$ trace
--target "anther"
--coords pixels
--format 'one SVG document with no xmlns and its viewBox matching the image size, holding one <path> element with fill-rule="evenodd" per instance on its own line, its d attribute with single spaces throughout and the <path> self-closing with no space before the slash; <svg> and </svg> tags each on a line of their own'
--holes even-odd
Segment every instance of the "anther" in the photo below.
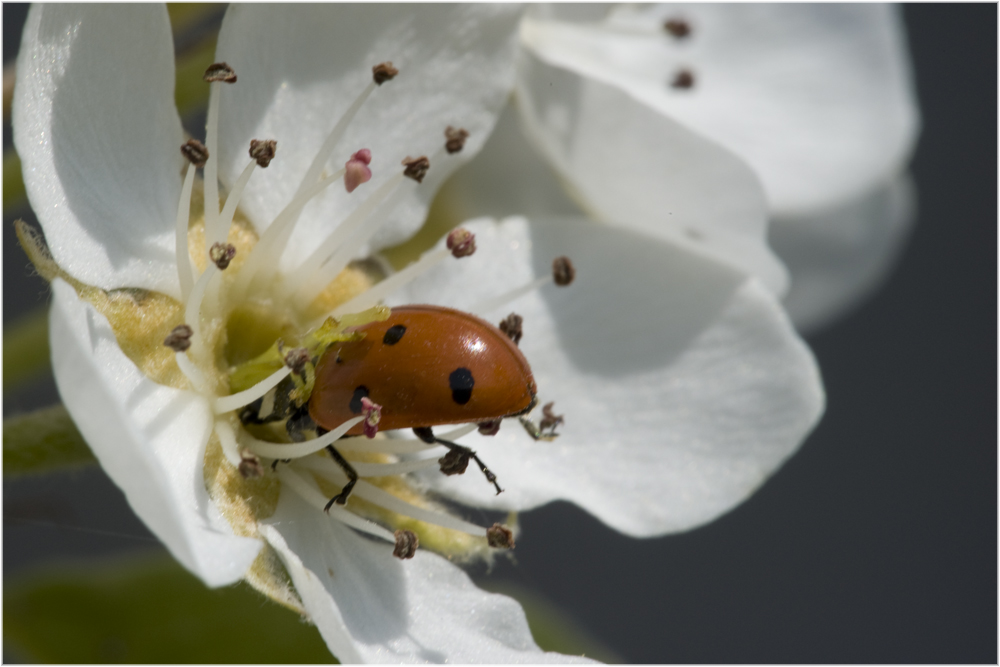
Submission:
<svg viewBox="0 0 1000 667">
<path fill-rule="evenodd" d="M 494 523 L 491 527 L 487 529 L 486 533 L 489 546 L 493 548 L 504 549 L 515 549 L 515 542 L 513 532 L 508 528 L 498 523 Z"/>
<path fill-rule="evenodd" d="M 477 425 L 479 433 L 484 436 L 494 436 L 499 432 L 502 421 L 502 419 L 497 419 L 492 421 L 482 422 Z"/>
<path fill-rule="evenodd" d="M 214 243 L 210 249 L 209 254 L 211 260 L 219 270 L 225 270 L 230 264 L 236 253 L 236 248 L 232 244 L 224 243 Z"/>
<path fill-rule="evenodd" d="M 219 62 L 211 65 L 207 68 L 203 76 L 203 80 L 207 82 L 214 82 L 219 81 L 231 84 L 237 82 L 237 76 L 234 70 L 225 62 Z"/>
<path fill-rule="evenodd" d="M 249 154 L 252 159 L 256 160 L 257 164 L 262 168 L 266 168 L 274 157 L 276 150 L 276 140 L 262 140 L 252 139 L 250 145 Z"/>
<path fill-rule="evenodd" d="M 468 450 L 452 449 L 444 456 L 437 460 L 440 465 L 440 471 L 447 476 L 464 474 L 467 468 L 472 453 Z"/>
<path fill-rule="evenodd" d="M 203 168 L 209 157 L 208 151 L 202 143 L 194 139 L 191 139 L 181 146 L 180 150 L 183 156 L 192 164 L 198 168 Z"/>
<path fill-rule="evenodd" d="M 446 150 L 449 154 L 453 154 L 459 152 L 463 149 L 465 142 L 469 135 L 468 131 L 462 128 L 455 128 L 449 125 L 445 131 L 446 142 L 445 145 Z"/>
<path fill-rule="evenodd" d="M 394 78 L 399 73 L 398 69 L 394 67 L 390 61 L 386 61 L 375 65 L 372 69 L 374 82 L 379 85 Z"/>
<path fill-rule="evenodd" d="M 566 286 L 572 283 L 575 277 L 575 268 L 568 257 L 562 256 L 557 258 L 553 262 L 553 280 L 557 286 Z"/>
<path fill-rule="evenodd" d="M 401 162 L 406 168 L 403 172 L 405 176 L 414 180 L 418 183 L 422 183 L 422 181 L 430 167 L 429 159 L 425 156 L 414 158 L 408 156 Z"/>
<path fill-rule="evenodd" d="M 369 181 L 372 176 L 372 172 L 368 166 L 371 161 L 371 151 L 368 149 L 360 149 L 352 155 L 345 165 L 344 183 L 347 192 L 351 193 L 360 185 Z"/>
<path fill-rule="evenodd" d="M 362 397 L 361 402 L 362 410 L 364 415 L 363 430 L 365 436 L 370 439 L 376 435 L 381 418 L 381 412 L 382 406 L 375 403 L 366 397 Z"/>
<path fill-rule="evenodd" d="M 414 532 L 407 530 L 396 530 L 394 534 L 395 540 L 395 546 L 392 555 L 402 560 L 413 558 L 419 545 L 419 540 L 417 536 Z"/>
<path fill-rule="evenodd" d="M 543 406 L 543 418 L 539 423 L 539 429 L 542 431 L 549 430 L 549 435 L 555 436 L 555 428 L 564 422 L 564 415 L 555 415 L 553 411 L 554 402 L 549 402 Z"/>
<path fill-rule="evenodd" d="M 174 328 L 164 341 L 164 345 L 176 352 L 183 352 L 190 348 L 193 329 L 185 323 Z"/>
<path fill-rule="evenodd" d="M 244 479 L 250 479 L 262 477 L 264 472 L 258 457 L 250 453 L 245 452 L 241 454 L 241 460 L 237 470 Z"/>
<path fill-rule="evenodd" d="M 694 86 L 695 80 L 693 72 L 685 67 L 676 72 L 670 85 L 676 89 L 690 89 Z"/>
<path fill-rule="evenodd" d="M 685 20 L 678 18 L 673 18 L 664 22 L 663 29 L 672 36 L 678 39 L 683 39 L 690 36 L 691 30 L 690 24 Z"/>
<path fill-rule="evenodd" d="M 460 258 L 472 255 L 476 250 L 475 239 L 475 235 L 464 228 L 460 227 L 450 232 L 447 237 L 446 244 L 448 249 L 455 258 Z"/>
<path fill-rule="evenodd" d="M 523 318 L 515 313 L 510 313 L 506 318 L 499 323 L 499 329 L 505 334 L 517 345 L 521 339 L 523 333 L 522 328 Z"/>
</svg>

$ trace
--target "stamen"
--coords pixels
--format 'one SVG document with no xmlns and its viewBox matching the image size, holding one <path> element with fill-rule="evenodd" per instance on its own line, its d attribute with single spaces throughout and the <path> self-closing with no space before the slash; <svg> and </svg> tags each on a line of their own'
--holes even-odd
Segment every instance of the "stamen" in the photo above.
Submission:
<svg viewBox="0 0 1000 667">
<path fill-rule="evenodd" d="M 509 304 L 522 296 L 538 289 L 550 282 L 554 282 L 558 286 L 565 286 L 571 284 L 575 278 L 575 268 L 567 256 L 557 257 L 553 262 L 553 273 L 535 280 L 496 297 L 481 302 L 470 311 L 474 313 L 483 314 L 488 313 L 499 307 Z"/>
<path fill-rule="evenodd" d="M 362 397 L 361 402 L 362 410 L 365 418 L 364 425 L 364 435 L 371 440 L 378 433 L 378 424 L 380 423 L 382 406 L 375 403 L 366 397 Z"/>
<path fill-rule="evenodd" d="M 403 181 L 402 174 L 397 174 L 385 182 L 360 205 L 292 272 L 285 277 L 284 288 L 287 294 L 295 294 L 299 307 L 305 307 L 315 299 L 349 262 L 355 250 L 376 232 L 382 221 L 388 217 L 388 211 L 376 224 L 372 224 L 369 219 L 370 214 L 391 195 Z M 344 243 L 353 233 L 362 228 L 367 221 L 366 233 L 352 240 L 350 244 Z"/>
<path fill-rule="evenodd" d="M 664 22 L 663 27 L 665 31 L 675 38 L 680 40 L 688 37 L 691 32 L 690 24 L 683 19 L 677 18 L 672 18 Z"/>
<path fill-rule="evenodd" d="M 445 147 L 449 154 L 453 154 L 459 152 L 463 149 L 465 142 L 469 135 L 468 131 L 462 128 L 455 128 L 449 125 L 445 131 L 446 142 Z"/>
<path fill-rule="evenodd" d="M 191 139 L 181 146 L 181 152 L 188 161 L 197 168 L 203 168 L 210 154 L 202 143 L 194 139 Z"/>
<path fill-rule="evenodd" d="M 219 439 L 222 450 L 225 457 L 234 467 L 240 467 L 242 460 L 239 449 L 234 430 L 228 421 L 224 419 L 219 419 L 215 421 L 214 430 Z"/>
<path fill-rule="evenodd" d="M 190 259 L 190 252 L 188 240 L 188 233 L 191 199 L 196 170 L 196 164 L 192 161 L 186 168 L 186 172 L 178 205 L 175 228 L 176 232 L 175 239 L 178 274 L 181 290 L 182 301 L 186 301 L 190 294 L 195 280 Z"/>
<path fill-rule="evenodd" d="M 244 453 L 238 466 L 238 471 L 244 479 L 258 478 L 263 476 L 264 470 L 260 462 L 259 458 L 254 455 L 248 453 Z"/>
<path fill-rule="evenodd" d="M 361 452 L 370 453 L 403 454 L 419 453 L 429 451 L 432 447 L 420 440 L 391 438 L 370 440 L 359 438 L 355 438 L 337 444 L 337 449 L 343 453 Z"/>
<path fill-rule="evenodd" d="M 411 264 L 402 270 L 388 277 L 365 292 L 337 307 L 332 313 L 335 318 L 347 313 L 359 311 L 374 305 L 396 290 L 408 283 L 446 259 L 453 253 L 448 248 L 426 253 L 417 261 Z"/>
<path fill-rule="evenodd" d="M 540 421 L 539 426 L 540 430 L 544 431 L 548 429 L 551 435 L 555 435 L 555 428 L 564 422 L 564 415 L 555 415 L 553 410 L 554 402 L 549 402 L 543 406 L 543 419 Z"/>
<path fill-rule="evenodd" d="M 322 493 L 314 482 L 312 483 L 288 468 L 281 468 L 277 474 L 283 486 L 286 486 L 302 497 L 307 503 L 322 511 L 327 503 L 327 499 Z M 337 505 L 333 505 L 326 511 L 330 516 L 355 529 L 384 539 L 391 543 L 395 543 L 395 538 L 392 533 L 374 523 L 357 516 Z"/>
<path fill-rule="evenodd" d="M 383 83 L 377 79 L 369 83 L 335 125 L 320 148 L 302 179 L 293 199 L 297 199 L 308 188 L 315 183 L 337 144 L 361 107 L 378 85 Z M 391 63 L 384 63 L 391 66 Z"/>
<path fill-rule="evenodd" d="M 210 83 L 215 82 L 236 83 L 237 77 L 233 69 L 226 62 L 218 62 L 211 65 L 207 68 L 203 76 L 203 80 Z"/>
<path fill-rule="evenodd" d="M 210 84 L 210 91 L 208 111 L 206 123 L 206 144 L 208 155 L 204 170 L 205 207 L 206 247 L 210 247 L 212 243 L 224 241 L 226 237 L 224 229 L 220 234 L 218 221 L 219 217 L 218 170 L 218 137 L 219 97 L 221 83 L 235 83 L 237 79 L 235 72 L 224 62 L 210 64 L 202 78 Z"/>
<path fill-rule="evenodd" d="M 448 476 L 464 474 L 467 469 L 472 453 L 466 450 L 452 449 L 444 456 L 435 461 L 444 475 Z"/>
<path fill-rule="evenodd" d="M 457 228 L 449 233 L 446 240 L 446 247 L 451 250 L 454 257 L 459 258 L 474 254 L 476 250 L 475 239 L 475 235 L 463 228 Z"/>
<path fill-rule="evenodd" d="M 496 420 L 478 423 L 478 432 L 484 436 L 495 436 L 499 431 L 502 423 L 502 419 L 496 419 Z"/>
<path fill-rule="evenodd" d="M 201 371 L 187 355 L 186 353 L 178 352 L 175 356 L 176 363 L 181 371 L 189 381 L 194 389 L 198 392 L 204 394 L 208 392 L 208 383 Z"/>
<path fill-rule="evenodd" d="M 354 488 L 352 495 L 401 515 L 413 518 L 434 525 L 478 536 L 483 535 L 484 531 L 482 527 L 445 513 L 415 506 L 370 483 L 359 480 Z M 309 469 L 314 470 L 329 478 L 334 483 L 344 485 L 347 481 L 347 477 L 335 462 L 327 458 L 314 457 L 295 463 Z"/>
<path fill-rule="evenodd" d="M 260 398 L 277 385 L 293 371 L 290 367 L 285 366 L 248 389 L 237 393 L 217 398 L 215 402 L 215 411 L 217 415 L 236 410 L 255 401 Z M 289 458 L 283 457 L 271 456 L 271 458 Z M 258 452 L 266 456 L 270 455 Z"/>
<path fill-rule="evenodd" d="M 205 295 L 206 288 L 211 280 L 218 272 L 217 266 L 213 263 L 209 263 L 206 269 L 195 284 L 186 305 L 185 312 L 185 320 L 193 331 L 193 339 L 200 339 L 200 308 Z"/>
<path fill-rule="evenodd" d="M 513 533 L 509 528 L 498 523 L 494 523 L 487 531 L 487 541 L 490 547 L 501 549 L 515 549 L 515 543 Z"/>
<path fill-rule="evenodd" d="M 233 286 L 233 297 L 238 300 L 243 298 L 253 283 L 259 269 L 266 268 L 260 277 L 263 281 L 273 274 L 293 228 L 306 204 L 328 186 L 345 175 L 345 170 L 341 169 L 295 197 L 278 215 L 264 232 L 248 256 Z"/>
<path fill-rule="evenodd" d="M 371 151 L 368 149 L 361 149 L 352 155 L 345 165 L 346 172 L 344 180 L 346 192 L 351 193 L 360 185 L 369 181 L 372 176 L 372 172 L 368 166 L 371 161 Z"/>
<path fill-rule="evenodd" d="M 380 85 L 386 81 L 393 79 L 399 72 L 399 70 L 393 66 L 391 61 L 387 61 L 378 64 L 372 68 L 373 74 L 373 80 L 376 85 Z"/>
<path fill-rule="evenodd" d="M 193 331 L 191 327 L 185 324 L 181 324 L 174 328 L 164 341 L 164 345 L 170 348 L 176 352 L 184 352 L 190 348 Z"/>
<path fill-rule="evenodd" d="M 676 89 L 685 90 L 693 88 L 695 81 L 694 75 L 692 71 L 683 67 L 675 73 L 670 85 Z"/>
<path fill-rule="evenodd" d="M 438 458 L 429 458 L 393 463 L 368 463 L 352 462 L 352 466 L 360 477 L 381 477 L 399 475 L 426 469 L 431 469 L 439 466 Z"/>
<path fill-rule="evenodd" d="M 408 530 L 396 530 L 394 534 L 395 538 L 395 547 L 392 555 L 402 560 L 413 558 L 419 545 L 419 540 L 416 534 Z"/>
<path fill-rule="evenodd" d="M 221 271 L 227 269 L 236 253 L 236 248 L 232 244 L 224 243 L 214 243 L 209 252 L 209 256 L 213 264 Z"/>
<path fill-rule="evenodd" d="M 517 345 L 523 336 L 523 331 L 522 326 L 523 322 L 523 318 L 515 313 L 510 313 L 507 317 L 499 323 L 499 329 L 505 334 Z"/>
<path fill-rule="evenodd" d="M 262 140 L 252 139 L 250 145 L 249 154 L 262 169 L 268 167 L 276 152 L 276 140 Z"/>
<path fill-rule="evenodd" d="M 365 418 L 361 416 L 348 420 L 333 430 L 317 438 L 303 442 L 290 444 L 266 442 L 245 434 L 243 439 L 247 444 L 247 449 L 260 456 L 276 459 L 295 459 L 307 456 L 323 449 L 337 440 Z M 325 498 L 321 507 L 327 503 Z"/>
<path fill-rule="evenodd" d="M 408 156 L 401 162 L 406 168 L 403 172 L 405 176 L 414 180 L 418 183 L 422 183 L 422 181 L 430 167 L 430 160 L 425 156 L 414 158 Z"/>
</svg>

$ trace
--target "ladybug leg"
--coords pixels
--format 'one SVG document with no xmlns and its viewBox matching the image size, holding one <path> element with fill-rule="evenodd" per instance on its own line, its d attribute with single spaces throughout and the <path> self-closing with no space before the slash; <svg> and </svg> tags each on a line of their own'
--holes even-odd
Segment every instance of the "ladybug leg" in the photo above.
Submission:
<svg viewBox="0 0 1000 667">
<path fill-rule="evenodd" d="M 324 509 L 327 513 L 334 504 L 345 505 L 350 494 L 358 479 L 358 474 L 350 464 L 331 444 L 325 447 L 332 457 L 340 466 L 347 476 L 349 481 L 343 488 L 341 493 L 331 499 L 326 505 Z"/>
<path fill-rule="evenodd" d="M 412 430 L 422 441 L 428 444 L 438 444 L 448 447 L 451 452 L 439 460 L 442 472 L 447 475 L 462 474 L 466 469 L 470 458 L 475 461 L 488 481 L 494 485 L 498 496 L 503 490 L 499 485 L 495 474 L 491 471 L 472 449 L 434 436 L 433 432 L 431 427 L 417 427 Z"/>
</svg>

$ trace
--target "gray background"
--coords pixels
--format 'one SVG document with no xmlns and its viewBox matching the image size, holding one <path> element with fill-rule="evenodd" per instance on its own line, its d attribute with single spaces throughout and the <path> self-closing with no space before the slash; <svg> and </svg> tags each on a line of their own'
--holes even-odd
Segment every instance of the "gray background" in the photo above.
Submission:
<svg viewBox="0 0 1000 667">
<path fill-rule="evenodd" d="M 913 166 L 920 197 L 920 219 L 897 269 L 879 293 L 836 326 L 808 339 L 822 367 L 830 403 L 825 418 L 798 454 L 748 502 L 712 524 L 686 534 L 639 542 L 617 534 L 571 505 L 557 504 L 523 515 L 516 565 L 502 565 L 490 577 L 535 589 L 573 615 L 586 630 L 632 662 L 997 662 L 996 479 L 997 264 L 996 155 L 996 4 L 905 7 L 925 128 Z M 4 484 L 4 577 L 45 561 L 160 547 L 131 512 L 120 493 L 98 469 Z M 31 277 L 11 229 L 16 216 L 33 220 L 30 211 L 4 211 L 4 322 L 46 302 L 45 283 Z M 53 402 L 54 386 L 49 379 L 4 399 L 4 416 Z M 4 62 L 16 55 L 25 6 L 4 4 Z"/>
</svg>

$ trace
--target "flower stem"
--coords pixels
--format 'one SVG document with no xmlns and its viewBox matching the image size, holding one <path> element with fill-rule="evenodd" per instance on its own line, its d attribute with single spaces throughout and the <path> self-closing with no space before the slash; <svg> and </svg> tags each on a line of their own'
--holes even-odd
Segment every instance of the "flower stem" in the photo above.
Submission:
<svg viewBox="0 0 1000 667">
<path fill-rule="evenodd" d="M 9 391 L 18 385 L 48 372 L 50 368 L 50 358 L 48 340 L 48 313 L 44 306 L 25 315 L 4 327 L 3 338 L 3 388 Z"/>
<path fill-rule="evenodd" d="M 96 459 L 63 406 L 58 405 L 5 419 L 3 427 L 3 473 L 5 478 L 27 474 L 48 472 L 54 469 L 95 463 Z"/>
</svg>

